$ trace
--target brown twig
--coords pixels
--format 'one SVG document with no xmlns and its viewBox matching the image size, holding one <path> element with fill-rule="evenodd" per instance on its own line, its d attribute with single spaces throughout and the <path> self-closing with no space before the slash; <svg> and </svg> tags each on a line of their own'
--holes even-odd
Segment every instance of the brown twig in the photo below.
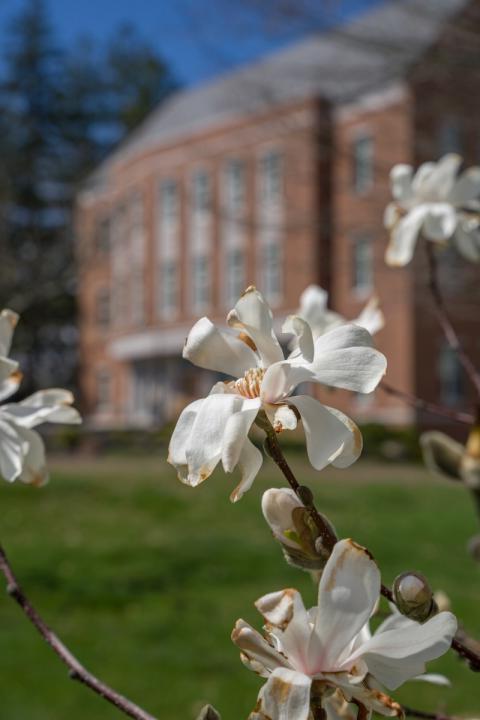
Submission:
<svg viewBox="0 0 480 720">
<path fill-rule="evenodd" d="M 7 581 L 7 592 L 16 602 L 39 633 L 68 669 L 70 678 L 80 682 L 113 705 L 126 715 L 137 720 L 155 720 L 157 719 L 115 691 L 97 678 L 86 669 L 56 635 L 45 623 L 26 596 L 18 583 L 4 550 L 0 544 L 0 571 Z"/>
<path fill-rule="evenodd" d="M 280 469 L 289 484 L 301 501 L 308 506 L 321 533 L 325 547 L 332 551 L 336 539 L 322 518 L 314 503 L 313 495 L 307 487 L 299 484 L 283 453 L 276 434 L 267 417 L 259 416 L 256 423 L 263 429 L 267 436 L 266 442 L 270 456 Z M 458 633 L 452 642 L 451 648 L 461 657 L 467 661 L 471 670 L 480 672 L 480 655 L 470 647 L 472 641 L 463 633 Z M 381 594 L 390 602 L 395 603 L 392 591 L 386 586 L 381 584 Z M 305 497 L 309 498 L 309 503 L 304 502 Z"/>
<path fill-rule="evenodd" d="M 480 375 L 469 356 L 466 352 L 452 323 L 448 312 L 439 286 L 437 272 L 437 263 L 434 248 L 432 242 L 425 242 L 429 269 L 429 288 L 432 295 L 435 312 L 440 325 L 450 346 L 457 354 L 458 358 L 474 387 L 479 400 L 480 400 Z"/>
<path fill-rule="evenodd" d="M 420 398 L 416 396 L 393 387 L 386 382 L 382 381 L 379 386 L 384 392 L 392 396 L 397 397 L 409 405 L 425 412 L 453 420 L 457 422 L 471 426 L 475 420 L 475 415 L 468 413 L 454 410 Z"/>
</svg>

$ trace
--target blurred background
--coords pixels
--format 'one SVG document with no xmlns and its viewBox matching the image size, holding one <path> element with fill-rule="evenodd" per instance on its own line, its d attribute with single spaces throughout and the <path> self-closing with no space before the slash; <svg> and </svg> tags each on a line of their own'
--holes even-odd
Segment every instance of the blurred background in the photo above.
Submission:
<svg viewBox="0 0 480 720">
<path fill-rule="evenodd" d="M 279 331 L 284 317 L 297 309 L 301 292 L 312 283 L 328 290 L 330 308 L 353 320 L 372 296 L 378 297 L 387 322 L 374 341 L 389 359 L 387 382 L 397 389 L 462 411 L 472 410 L 470 383 L 437 327 L 427 287 L 426 262 L 421 251 L 406 269 L 389 269 L 383 261 L 387 240 L 382 213 L 390 199 L 389 170 L 398 162 L 417 164 L 456 151 L 471 165 L 480 162 L 480 2 L 473 0 L 280 0 L 147 1 L 2 0 L 0 12 L 0 304 L 22 314 L 12 349 L 24 372 L 23 394 L 48 386 L 71 387 L 85 420 L 81 428 L 60 428 L 47 439 L 55 455 L 52 483 L 40 494 L 29 488 L 1 486 L 1 529 L 22 577 L 56 626 L 98 673 L 162 717 L 194 716 L 203 701 L 216 703 L 226 718 L 249 713 L 259 682 L 242 668 L 227 636 L 239 614 L 254 622 L 251 603 L 263 592 L 295 584 L 314 602 L 310 580 L 285 567 L 258 512 L 259 488 L 237 508 L 226 504 L 231 480 L 219 474 L 196 491 L 179 486 L 165 460 L 167 440 L 179 411 L 191 398 L 205 395 L 217 377 L 181 360 L 183 341 L 194 321 L 205 313 L 220 325 L 244 288 L 254 283 L 271 303 Z M 462 438 L 462 427 L 419 411 L 380 389 L 367 397 L 338 392 L 328 402 L 350 413 L 363 427 L 367 458 L 346 474 L 326 472 L 321 486 L 302 459 L 302 435 L 286 440 L 296 469 L 319 490 L 317 498 L 340 532 L 368 545 L 394 576 L 412 556 L 434 585 L 447 591 L 473 634 L 480 632 L 475 610 L 475 565 L 465 552 L 465 542 L 475 529 L 475 514 L 462 490 L 428 478 L 418 464 L 418 432 L 436 426 Z M 5 600 L 0 605 L 1 718 L 115 717 L 115 712 L 68 683 L 55 661 Z M 478 270 L 448 248 L 439 255 L 440 280 L 455 323 L 469 353 L 480 362 Z M 433 711 L 477 712 L 473 679 L 450 657 L 439 664 L 455 681 L 454 689 L 406 688 L 404 697 Z M 281 482 L 270 467 L 258 486 Z"/>
</svg>

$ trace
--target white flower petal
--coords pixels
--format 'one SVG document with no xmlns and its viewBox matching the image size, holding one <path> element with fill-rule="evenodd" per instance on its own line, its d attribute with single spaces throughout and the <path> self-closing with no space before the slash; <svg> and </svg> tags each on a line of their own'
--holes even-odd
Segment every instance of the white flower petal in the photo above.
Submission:
<svg viewBox="0 0 480 720">
<path fill-rule="evenodd" d="M 413 170 L 412 165 L 402 164 L 398 164 L 391 169 L 390 178 L 392 196 L 400 203 L 408 201 L 412 198 L 413 194 L 412 188 Z"/>
<path fill-rule="evenodd" d="M 8 309 L 5 309 L 0 312 L 0 356 L 8 356 L 10 350 L 13 333 L 19 318 L 18 314 L 13 311 Z"/>
<path fill-rule="evenodd" d="M 262 689 L 259 696 L 260 704 L 259 717 L 275 720 L 308 720 L 310 713 L 310 704 L 311 678 L 301 673 L 284 668 L 277 668 L 271 675 Z"/>
<path fill-rule="evenodd" d="M 3 389 L 3 384 L 15 373 L 17 372 L 18 368 L 18 363 L 15 361 L 5 357 L 0 357 L 0 389 L 5 393 L 5 397 L 10 396 L 6 394 L 6 385 Z"/>
<path fill-rule="evenodd" d="M 306 362 L 312 362 L 314 357 L 314 344 L 311 327 L 305 320 L 298 316 L 290 315 L 287 318 L 282 328 L 283 333 L 295 334 L 297 340 L 297 344 L 301 354 Z"/>
<path fill-rule="evenodd" d="M 236 623 L 231 638 L 234 644 L 238 646 L 244 655 L 250 660 L 252 660 L 259 664 L 268 672 L 280 667 L 288 667 L 289 665 L 285 657 L 269 644 L 261 634 L 240 618 Z"/>
<path fill-rule="evenodd" d="M 476 225 L 471 225 L 462 219 L 459 220 L 454 236 L 454 243 L 462 256 L 467 260 L 471 262 L 480 262 L 480 228 Z"/>
<path fill-rule="evenodd" d="M 457 206 L 464 206 L 480 196 L 480 167 L 475 166 L 464 171 L 456 181 L 448 197 L 449 202 Z"/>
<path fill-rule="evenodd" d="M 267 367 L 271 364 L 283 360 L 283 353 L 273 328 L 273 320 L 271 310 L 261 294 L 253 286 L 248 288 L 227 317 L 227 322 L 229 326 L 243 330 L 253 340 L 261 359 L 263 367 Z"/>
<path fill-rule="evenodd" d="M 179 417 L 171 438 L 169 445 L 167 461 L 176 468 L 179 479 L 185 483 L 188 475 L 188 466 L 186 456 L 186 449 L 189 441 L 194 422 L 204 399 L 199 399 L 188 405 L 182 412 Z"/>
<path fill-rule="evenodd" d="M 427 200 L 434 199 L 442 200 L 448 198 L 454 186 L 457 174 L 462 162 L 462 158 L 458 155 L 454 153 L 449 153 L 442 158 L 436 163 L 433 164 L 433 168 L 422 179 L 419 189 L 420 194 Z"/>
<path fill-rule="evenodd" d="M 386 369 L 386 359 L 384 355 L 372 347 L 373 341 L 370 334 L 363 328 L 353 324 L 349 324 L 333 329 L 315 341 L 315 358 L 310 367 L 313 374 L 312 380 L 333 387 L 338 387 L 363 393 L 368 393 L 374 390 L 385 373 Z"/>
<path fill-rule="evenodd" d="M 399 220 L 393 228 L 391 232 L 389 245 L 388 245 L 385 258 L 386 263 L 391 266 L 404 266 L 410 262 L 414 253 L 416 243 L 426 215 L 428 210 L 426 205 L 422 204 L 415 207 Z"/>
<path fill-rule="evenodd" d="M 13 424 L 0 417 L 0 474 L 7 481 L 12 482 L 18 478 L 22 471 L 23 459 L 25 452 L 24 443 L 23 439 Z"/>
<path fill-rule="evenodd" d="M 303 292 L 300 297 L 300 308 L 298 314 L 311 326 L 312 330 L 323 325 L 325 315 L 327 311 L 328 294 L 324 289 L 317 285 L 309 285 Z"/>
<path fill-rule="evenodd" d="M 457 628 L 457 622 L 454 616 L 448 612 L 442 612 L 422 624 L 412 621 L 408 625 L 404 623 L 399 627 L 376 634 L 360 648 L 353 653 L 352 658 L 361 657 L 367 664 L 369 670 L 377 680 L 388 688 L 394 690 L 406 681 L 424 673 L 425 663 L 442 655 L 449 649 Z"/>
<path fill-rule="evenodd" d="M 323 572 L 319 586 L 317 615 L 315 625 L 315 634 L 312 638 L 311 657 L 312 653 L 318 657 L 319 671 L 341 669 L 341 663 L 347 659 L 342 657 L 349 648 L 352 641 L 370 618 L 380 593 L 380 573 L 377 565 L 366 550 L 350 540 L 342 540 L 336 544 Z"/>
<path fill-rule="evenodd" d="M 425 198 L 429 180 L 436 167 L 436 162 L 425 162 L 419 166 L 412 180 L 412 189 L 415 196 L 421 196 Z"/>
<path fill-rule="evenodd" d="M 269 420 L 276 432 L 279 433 L 285 430 L 294 430 L 297 426 L 297 417 L 294 411 L 286 404 L 273 405 L 273 404 L 264 403 L 263 406 Z"/>
<path fill-rule="evenodd" d="M 404 718 L 403 708 L 395 701 L 379 689 L 366 687 L 364 684 L 355 685 L 348 681 L 348 676 L 343 678 L 341 673 L 334 676 L 327 676 L 338 685 L 349 700 L 356 700 L 366 707 L 370 713 L 374 712 L 382 716 Z"/>
<path fill-rule="evenodd" d="M 279 640 L 282 650 L 296 669 L 300 669 L 307 673 L 309 669 L 308 649 L 312 630 L 308 620 L 308 615 L 299 592 L 292 588 L 268 594 L 259 599 L 255 604 L 258 610 L 264 617 L 270 632 Z"/>
<path fill-rule="evenodd" d="M 241 481 L 230 495 L 231 502 L 237 502 L 251 486 L 262 465 L 263 459 L 262 454 L 247 437 L 244 443 L 239 459 L 238 465 L 241 472 Z"/>
<path fill-rule="evenodd" d="M 3 381 L 0 381 L 0 401 L 3 401 L 15 394 L 21 382 L 23 375 L 18 371 L 14 371 L 9 374 Z M 0 377 L 2 373 L 2 359 L 0 359 Z"/>
<path fill-rule="evenodd" d="M 311 463 L 315 469 L 320 470 L 332 463 L 340 467 L 346 467 L 353 463 L 360 455 L 362 448 L 362 436 L 356 425 L 342 413 L 322 404 L 311 396 L 293 396 L 288 401 L 297 408 L 301 416 L 305 432 L 308 456 Z"/>
<path fill-rule="evenodd" d="M 219 329 L 207 318 L 203 316 L 193 327 L 190 331 L 183 350 L 183 356 L 197 366 L 203 368 L 221 372 L 236 378 L 242 377 L 247 370 L 257 366 L 258 362 L 256 355 L 248 345 L 232 333 Z"/>
<path fill-rule="evenodd" d="M 239 410 L 229 418 L 225 427 L 221 459 L 225 472 L 232 472 L 239 460 L 245 440 L 260 408 L 261 402 L 259 398 L 243 400 Z"/>
<path fill-rule="evenodd" d="M 46 467 L 45 450 L 43 440 L 37 432 L 26 428 L 17 428 L 19 434 L 26 445 L 26 452 L 22 464 L 22 471 L 19 478 L 22 483 L 39 487 L 44 485 L 48 480 L 48 472 Z"/>
<path fill-rule="evenodd" d="M 293 529 L 292 511 L 298 507 L 303 507 L 303 504 L 298 498 L 295 492 L 290 488 L 271 488 L 264 492 L 262 499 L 262 512 L 275 537 L 284 544 L 297 548 L 298 544 L 285 536 L 285 531 Z"/>
<path fill-rule="evenodd" d="M 425 216 L 423 226 L 423 230 L 425 237 L 431 240 L 441 242 L 445 241 L 452 236 L 457 225 L 457 215 L 454 207 L 447 203 L 433 203 L 425 206 L 428 210 Z"/>
<path fill-rule="evenodd" d="M 398 203 L 394 202 L 390 202 L 386 207 L 384 212 L 383 219 L 383 224 L 387 230 L 391 231 L 402 217 L 402 210 Z"/>
<path fill-rule="evenodd" d="M 185 453 L 186 460 L 188 467 L 188 474 L 184 482 L 194 487 L 198 485 L 210 476 L 220 460 L 222 453 L 224 436 L 228 420 L 241 406 L 243 400 L 239 396 L 227 394 L 210 395 L 204 399 L 197 412 L 190 434 Z"/>
<path fill-rule="evenodd" d="M 425 673 L 416 677 L 412 678 L 412 681 L 421 681 L 430 683 L 435 685 L 447 687 L 451 686 L 450 680 L 446 677 L 440 674 L 434 673 Z"/>
<path fill-rule="evenodd" d="M 383 313 L 379 307 L 379 298 L 375 296 L 370 299 L 354 322 L 356 324 L 364 328 L 372 335 L 373 335 L 380 331 L 385 325 L 385 321 Z"/>
<path fill-rule="evenodd" d="M 2 406 L 2 411 L 13 421 L 20 427 L 32 428 L 44 422 L 76 424 L 82 422 L 77 410 L 69 406 L 51 405 L 40 406 L 36 405 L 32 406 L 28 405 L 29 397 L 20 403 L 12 403 Z"/>
</svg>

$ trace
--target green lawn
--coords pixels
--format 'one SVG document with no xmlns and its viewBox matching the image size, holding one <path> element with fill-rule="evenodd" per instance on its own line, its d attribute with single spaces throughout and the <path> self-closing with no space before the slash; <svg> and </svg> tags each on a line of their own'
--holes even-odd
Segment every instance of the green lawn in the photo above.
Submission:
<svg viewBox="0 0 480 720">
<path fill-rule="evenodd" d="M 107 459 L 96 462 L 74 458 L 53 464 L 52 483 L 41 490 L 3 483 L 0 487 L 0 535 L 22 584 L 42 614 L 78 656 L 95 673 L 163 720 L 191 719 L 207 700 L 221 711 L 225 720 L 246 718 L 255 701 L 261 680 L 244 668 L 229 637 L 234 621 L 240 616 L 260 627 L 260 618 L 251 604 L 261 594 L 293 585 L 302 591 L 307 605 L 315 604 L 314 587 L 308 575 L 287 566 L 261 515 L 259 505 L 262 489 L 282 484 L 275 467 L 267 462 L 252 490 L 237 506 L 227 500 L 234 479 L 219 473 L 196 490 L 182 486 L 160 456 L 156 458 Z M 397 573 L 410 568 L 425 572 L 434 587 L 444 589 L 470 632 L 480 637 L 480 569 L 465 553 L 466 540 L 478 530 L 469 497 L 461 487 L 432 479 L 416 468 L 359 463 L 350 470 L 313 473 L 296 454 L 291 459 L 301 481 L 314 488 L 320 509 L 330 516 L 341 537 L 351 536 L 371 549 L 384 572 L 384 582 L 389 583 Z M 106 720 L 120 717 L 116 710 L 68 678 L 63 668 L 6 595 L 0 596 L 0 720 Z M 430 667 L 448 675 L 454 684 L 450 690 L 413 682 L 395 694 L 399 700 L 424 709 L 480 715 L 480 679 L 450 654 Z"/>
</svg>

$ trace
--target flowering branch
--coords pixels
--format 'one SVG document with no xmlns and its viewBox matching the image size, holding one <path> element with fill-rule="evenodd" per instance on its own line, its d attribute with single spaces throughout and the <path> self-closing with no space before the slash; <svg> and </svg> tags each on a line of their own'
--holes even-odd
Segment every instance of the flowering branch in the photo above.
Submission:
<svg viewBox="0 0 480 720">
<path fill-rule="evenodd" d="M 331 530 L 326 524 L 314 503 L 313 494 L 309 488 L 299 484 L 285 457 L 274 429 L 264 413 L 259 413 L 256 420 L 257 424 L 266 434 L 266 448 L 270 456 L 282 472 L 287 481 L 298 497 L 310 511 L 313 519 L 317 525 L 322 538 L 322 545 L 331 552 L 337 540 Z M 466 635 L 463 631 L 459 631 L 453 640 L 451 647 L 461 658 L 467 661 L 471 671 L 480 672 L 480 643 L 478 649 L 472 646 L 478 643 Z M 392 591 L 386 586 L 381 584 L 381 593 L 389 602 L 396 603 Z"/>
<path fill-rule="evenodd" d="M 387 383 L 382 382 L 378 385 L 383 391 L 389 395 L 396 397 L 402 400 L 407 404 L 412 406 L 419 410 L 450 419 L 470 426 L 474 423 L 475 419 L 474 415 L 469 413 L 457 411 L 420 398 L 416 396 L 393 387 Z"/>
<path fill-rule="evenodd" d="M 480 401 L 480 375 L 464 348 L 448 314 L 442 294 L 438 282 L 436 257 L 432 243 L 425 243 L 429 268 L 429 286 L 434 302 L 434 306 L 437 318 L 442 328 L 446 338 L 450 346 L 457 354 L 460 362 L 471 381 Z"/>
<path fill-rule="evenodd" d="M 70 678 L 82 683 L 95 693 L 116 707 L 124 714 L 136 720 L 155 720 L 157 719 L 98 679 L 83 666 L 43 620 L 23 592 L 17 581 L 4 550 L 0 544 L 0 571 L 5 577 L 7 584 L 7 592 L 15 601 L 46 642 L 68 668 Z"/>
</svg>

